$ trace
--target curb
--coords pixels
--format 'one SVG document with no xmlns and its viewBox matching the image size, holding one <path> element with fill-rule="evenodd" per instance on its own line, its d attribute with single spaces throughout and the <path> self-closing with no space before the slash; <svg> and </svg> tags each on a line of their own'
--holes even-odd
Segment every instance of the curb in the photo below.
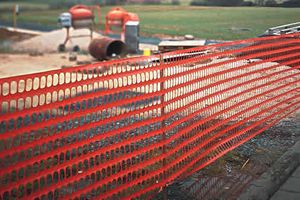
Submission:
<svg viewBox="0 0 300 200">
<path fill-rule="evenodd" d="M 237 199 L 240 200 L 267 200 L 273 196 L 274 194 L 280 187 L 290 176 L 296 169 L 300 164 L 300 139 L 295 145 L 288 149 L 270 168 L 257 179 L 252 182 L 249 186 Z"/>
</svg>

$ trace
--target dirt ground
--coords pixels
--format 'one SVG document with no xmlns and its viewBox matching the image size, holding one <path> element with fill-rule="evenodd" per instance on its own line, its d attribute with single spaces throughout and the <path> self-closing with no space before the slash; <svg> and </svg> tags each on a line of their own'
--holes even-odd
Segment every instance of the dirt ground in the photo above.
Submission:
<svg viewBox="0 0 300 200">
<path fill-rule="evenodd" d="M 5 28 L 0 28 L 0 54 L 1 52 L 1 47 L 3 50 L 3 43 L 6 43 L 7 49 L 6 51 L 10 53 L 38 53 L 42 54 L 51 53 L 58 53 L 58 46 L 63 43 L 66 37 L 66 30 L 62 29 L 55 30 L 48 32 L 34 32 L 30 30 L 21 29 Z M 88 47 L 91 41 L 90 36 L 90 31 L 87 29 L 71 30 L 69 35 L 73 37 L 66 43 L 66 49 L 69 53 L 76 46 L 78 46 L 82 52 L 88 52 Z M 140 43 L 139 48 L 142 50 L 148 48 L 154 51 L 158 49 L 157 45 L 148 44 Z M 93 32 L 93 38 L 107 37 L 97 32 Z"/>
<path fill-rule="evenodd" d="M 22 29 L 4 28 L 0 28 L 0 78 L 45 71 L 67 67 L 69 67 L 96 62 L 94 58 L 88 54 L 87 49 L 90 41 L 89 37 L 72 38 L 72 40 L 65 45 L 67 49 L 66 53 L 58 53 L 57 49 L 59 44 L 64 40 L 66 34 L 65 30 L 61 29 L 48 32 L 39 32 Z M 155 45 L 140 43 L 140 50 L 149 49 L 155 51 L 157 50 L 157 46 Z M 72 35 L 84 35 L 89 34 L 89 30 L 84 29 L 74 31 L 70 31 Z M 80 53 L 72 52 L 72 47 L 75 45 L 79 45 L 81 51 Z M 99 33 L 94 33 L 94 37 L 102 37 Z M 77 58 L 71 62 L 69 59 L 75 56 Z"/>
<path fill-rule="evenodd" d="M 80 54 L 77 55 L 73 53 L 55 53 L 53 54 L 0 54 L 0 78 L 9 77 L 19 75 L 52 70 L 67 67 L 75 66 L 80 64 L 89 63 L 95 61 L 90 55 Z M 76 61 L 70 61 L 69 58 L 76 55 L 77 59 Z"/>
<path fill-rule="evenodd" d="M 300 112 L 298 112 L 293 116 L 291 116 L 282 120 L 277 124 L 265 131 L 261 134 L 250 140 L 203 169 L 184 180 L 177 181 L 168 187 L 167 190 L 168 199 L 177 200 L 201 199 L 202 200 L 236 200 L 242 192 L 248 187 L 251 182 L 259 177 L 281 156 L 300 139 Z M 160 194 L 154 199 L 159 200 L 163 199 L 162 194 Z"/>
<path fill-rule="evenodd" d="M 59 30 L 55 30 L 48 32 L 43 33 L 29 39 L 24 40 L 16 43 L 12 45 L 12 50 L 16 52 L 30 52 L 49 53 L 53 53 L 57 52 L 58 46 L 63 43 L 67 35 L 66 30 L 62 29 L 57 29 Z M 79 46 L 81 50 L 86 51 L 87 51 L 89 43 L 90 43 L 90 33 L 91 33 L 88 29 L 84 29 L 74 30 L 70 29 L 70 36 L 75 37 L 70 39 L 66 44 L 66 49 L 71 51 L 73 47 L 77 45 Z M 93 38 L 94 38 L 104 37 L 98 33 L 94 32 L 93 33 Z"/>
<path fill-rule="evenodd" d="M 12 41 L 20 41 L 29 39 L 35 36 L 36 35 L 28 33 L 26 34 L 21 34 L 17 32 L 12 31 L 12 29 L 8 29 L 0 28 L 0 41 L 3 40 L 8 40 L 8 39 Z"/>
</svg>

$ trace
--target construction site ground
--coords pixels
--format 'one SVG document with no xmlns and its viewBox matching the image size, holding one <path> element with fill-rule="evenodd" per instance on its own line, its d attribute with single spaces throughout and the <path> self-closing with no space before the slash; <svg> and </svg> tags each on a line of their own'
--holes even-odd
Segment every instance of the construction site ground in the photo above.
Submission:
<svg viewBox="0 0 300 200">
<path fill-rule="evenodd" d="M 66 52 L 58 53 L 58 48 L 59 44 L 63 43 L 66 33 L 65 29 L 60 29 L 47 32 L 34 31 L 22 29 L 4 28 L 0 28 L 0 78 L 25 74 L 69 67 L 97 62 L 98 61 L 88 54 L 88 46 L 90 41 L 90 37 L 83 37 L 73 38 L 66 44 Z M 82 35 L 88 35 L 90 30 L 82 29 L 74 31 L 71 30 L 71 34 L 75 36 Z M 141 51 L 144 49 L 157 50 L 157 46 L 155 45 L 141 43 L 139 47 Z M 78 52 L 73 52 L 72 49 L 75 45 L 79 45 L 80 51 Z M 93 37 L 104 37 L 100 34 L 95 32 Z M 134 56 L 133 54 L 128 56 Z"/>
<path fill-rule="evenodd" d="M 87 64 L 92 62 L 93 60 L 90 55 L 84 54 L 76 55 L 77 59 L 78 60 L 72 61 L 69 60 L 70 56 L 75 56 L 69 53 L 65 53 L 41 54 L 35 54 L 31 53 L 23 54 L 10 54 L 6 53 L 4 54 L 0 54 L 0 60 L 1 58 L 0 67 L 0 78 L 32 73 L 45 71 L 78 65 L 81 64 Z"/>
<path fill-rule="evenodd" d="M 176 181 L 166 189 L 169 199 L 180 200 L 196 199 L 215 200 L 232 200 L 236 199 L 243 200 L 266 200 L 272 197 L 272 200 L 277 200 L 280 195 L 284 192 L 291 192 L 291 198 L 286 197 L 287 200 L 295 200 L 300 198 L 294 198 L 295 189 L 286 187 L 292 186 L 299 188 L 300 183 L 299 179 L 296 185 L 291 184 L 287 186 L 283 184 L 291 176 L 291 180 L 286 182 L 288 184 L 292 181 L 296 180 L 292 174 L 299 164 L 299 154 L 293 153 L 300 150 L 300 112 L 283 120 L 268 130 L 259 135 L 217 160 L 217 161 L 182 181 Z M 162 192 L 156 199 L 163 199 Z"/>
</svg>

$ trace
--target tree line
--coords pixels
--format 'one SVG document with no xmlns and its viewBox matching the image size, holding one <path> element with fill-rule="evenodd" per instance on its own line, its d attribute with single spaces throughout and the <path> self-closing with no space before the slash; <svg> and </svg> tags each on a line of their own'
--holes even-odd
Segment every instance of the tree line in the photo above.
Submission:
<svg viewBox="0 0 300 200">
<path fill-rule="evenodd" d="M 192 0 L 190 5 L 195 6 L 256 6 L 279 7 L 300 7 L 300 0 L 287 0 L 278 2 L 277 0 Z M 76 4 L 80 4 L 95 5 L 95 4 L 102 5 L 113 5 L 136 4 L 166 4 L 167 2 L 173 5 L 180 5 L 182 0 L 167 0 L 169 1 L 163 0 L 44 0 L 45 3 L 49 3 L 50 8 L 59 8 L 70 7 Z M 0 0 L 4 2 L 19 2 L 16 0 Z M 29 2 L 37 2 L 40 0 L 26 0 Z"/>
<path fill-rule="evenodd" d="M 276 7 L 300 7 L 300 0 L 288 0 L 281 3 L 279 3 L 275 0 L 257 0 L 253 1 L 235 0 L 192 0 L 190 4 L 194 6 L 257 6 Z"/>
</svg>

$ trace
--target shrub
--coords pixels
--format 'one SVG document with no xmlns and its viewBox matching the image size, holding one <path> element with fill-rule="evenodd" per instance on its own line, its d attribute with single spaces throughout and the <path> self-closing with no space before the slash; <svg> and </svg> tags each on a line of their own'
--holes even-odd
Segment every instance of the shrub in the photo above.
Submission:
<svg viewBox="0 0 300 200">
<path fill-rule="evenodd" d="M 298 0 L 288 0 L 290 1 L 286 1 L 281 4 L 280 5 L 280 6 L 285 7 L 300 7 L 300 1 Z"/>
<path fill-rule="evenodd" d="M 239 6 L 243 5 L 244 1 L 242 0 L 193 0 L 190 5 L 199 6 Z"/>
<path fill-rule="evenodd" d="M 172 0 L 171 3 L 173 5 L 179 5 L 180 3 L 180 1 L 178 0 Z"/>
<path fill-rule="evenodd" d="M 277 2 L 274 0 L 268 0 L 265 2 L 265 6 L 270 7 L 274 7 L 278 6 Z"/>
<path fill-rule="evenodd" d="M 240 5 L 242 6 L 246 6 L 251 7 L 249 6 L 254 6 L 257 5 L 253 2 L 249 1 L 245 1 Z"/>
</svg>

